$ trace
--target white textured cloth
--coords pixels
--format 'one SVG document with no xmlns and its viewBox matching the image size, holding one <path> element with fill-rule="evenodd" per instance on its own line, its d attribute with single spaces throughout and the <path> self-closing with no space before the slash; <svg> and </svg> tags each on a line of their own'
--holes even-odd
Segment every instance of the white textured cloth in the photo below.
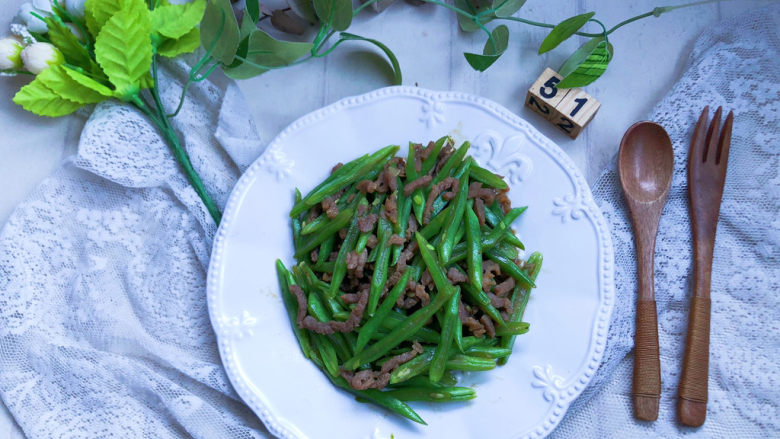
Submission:
<svg viewBox="0 0 780 439">
<path fill-rule="evenodd" d="M 206 307 L 205 277 L 216 227 L 153 126 L 140 113 L 130 107 L 108 102 L 97 105 L 83 129 L 77 152 L 17 208 L 0 234 L 0 396 L 28 438 L 251 438 L 268 436 L 260 422 L 235 394 L 222 367 Z M 222 208 L 238 176 L 262 150 L 248 108 L 236 84 L 217 74 L 210 79 L 193 85 L 174 124 L 210 192 Z M 160 81 L 166 108 L 175 108 L 189 67 L 184 61 L 166 64 Z"/>
<path fill-rule="evenodd" d="M 773 5 L 713 26 L 697 40 L 682 78 L 652 112 L 649 119 L 661 124 L 669 133 L 675 148 L 675 169 L 671 191 L 660 223 L 655 256 L 655 289 L 658 313 L 662 380 L 662 392 L 659 417 L 654 424 L 633 420 L 631 393 L 636 286 L 635 253 L 630 221 L 618 178 L 616 162 L 596 181 L 593 192 L 611 227 L 616 257 L 616 300 L 603 362 L 589 387 L 574 404 L 552 436 L 559 437 L 599 438 L 670 437 L 693 434 L 703 437 L 780 438 L 780 245 L 780 34 L 780 5 Z M 694 126 L 705 105 L 710 105 L 710 116 L 718 106 L 734 111 L 735 121 L 715 248 L 711 290 L 712 304 L 708 410 L 706 423 L 699 429 L 681 427 L 676 421 L 676 395 L 685 343 L 691 287 L 692 253 L 687 184 L 687 153 Z"/>
</svg>

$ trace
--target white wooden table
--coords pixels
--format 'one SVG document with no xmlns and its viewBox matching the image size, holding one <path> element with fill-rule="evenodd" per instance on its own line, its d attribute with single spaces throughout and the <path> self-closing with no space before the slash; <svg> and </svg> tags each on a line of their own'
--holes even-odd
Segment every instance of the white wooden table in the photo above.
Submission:
<svg viewBox="0 0 780 439">
<path fill-rule="evenodd" d="M 510 42 L 508 52 L 484 74 L 473 71 L 463 59 L 463 51 L 480 52 L 484 43 L 483 34 L 468 35 L 458 31 L 454 15 L 443 8 L 429 5 L 415 8 L 400 1 L 379 16 L 369 12 L 363 13 L 349 31 L 365 36 L 378 38 L 394 50 L 402 66 L 405 84 L 440 90 L 453 90 L 473 93 L 496 101 L 525 118 L 564 149 L 592 183 L 616 152 L 623 133 L 628 126 L 644 117 L 674 83 L 686 64 L 692 44 L 699 33 L 719 20 L 767 2 L 754 0 L 742 0 L 673 11 L 658 18 L 650 17 L 621 28 L 609 37 L 615 48 L 615 56 L 604 77 L 585 90 L 603 103 L 593 122 L 573 141 L 524 106 L 525 91 L 547 66 L 557 68 L 585 38 L 575 38 L 550 53 L 538 57 L 537 49 L 547 30 L 509 22 Z M 388 85 L 389 78 L 383 64 L 362 62 L 367 58 L 376 61 L 378 54 L 367 55 L 344 45 L 331 56 L 241 82 L 263 141 L 271 140 L 282 128 L 302 115 L 339 99 Z M 22 110 L 10 101 L 14 94 L 27 80 L 23 78 L 0 78 L 0 224 L 4 223 L 16 205 L 66 157 L 74 152 L 83 120 L 75 116 L 56 119 L 39 118 Z M 553 1 L 529 0 L 518 15 L 533 20 L 554 23 L 577 13 L 596 11 L 596 16 L 609 27 L 625 19 L 668 4 L 660 0 L 601 0 Z M 0 439 L 24 437 L 0 402 Z M 22 0 L 3 0 L 4 12 L 0 18 L 0 29 L 5 30 Z M 350 47 L 373 50 L 369 47 L 356 44 Z M 266 4 L 275 5 L 285 0 L 271 0 Z"/>
</svg>

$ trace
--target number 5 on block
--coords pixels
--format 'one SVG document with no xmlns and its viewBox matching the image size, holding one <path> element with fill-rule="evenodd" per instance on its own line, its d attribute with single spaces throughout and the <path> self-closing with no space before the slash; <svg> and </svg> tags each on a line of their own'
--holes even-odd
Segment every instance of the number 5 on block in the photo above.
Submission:
<svg viewBox="0 0 780 439">
<path fill-rule="evenodd" d="M 526 106 L 538 113 L 572 138 L 576 138 L 584 127 L 593 117 L 600 107 L 600 103 L 595 99 L 580 89 L 559 89 L 555 86 L 562 80 L 562 76 L 548 67 L 528 91 L 526 98 Z"/>
</svg>

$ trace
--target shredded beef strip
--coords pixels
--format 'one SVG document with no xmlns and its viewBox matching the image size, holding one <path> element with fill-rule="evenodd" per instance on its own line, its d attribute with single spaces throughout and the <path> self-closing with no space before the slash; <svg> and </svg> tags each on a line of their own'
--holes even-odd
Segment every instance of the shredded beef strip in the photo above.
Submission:
<svg viewBox="0 0 780 439">
<path fill-rule="evenodd" d="M 468 198 L 479 198 L 483 200 L 486 205 L 492 205 L 497 195 L 496 191 L 492 189 L 483 187 L 481 182 L 474 181 L 469 185 Z"/>
<path fill-rule="evenodd" d="M 492 293 L 488 292 L 487 294 L 491 301 L 491 303 L 495 308 L 499 309 L 503 308 L 509 312 L 511 312 L 513 307 L 512 302 L 509 298 L 505 297 L 499 297 Z"/>
<path fill-rule="evenodd" d="M 340 297 L 342 301 L 346 304 L 353 304 L 358 302 L 360 297 L 359 294 L 355 293 L 350 293 L 346 294 L 342 294 Z"/>
<path fill-rule="evenodd" d="M 459 283 L 463 283 L 468 281 L 468 277 L 459 270 L 454 267 L 450 267 L 447 273 L 447 276 L 451 283 L 455 284 Z"/>
<path fill-rule="evenodd" d="M 405 239 L 401 236 L 397 234 L 392 234 L 388 241 L 388 244 L 393 245 L 403 245 L 405 241 Z"/>
<path fill-rule="evenodd" d="M 424 175 L 412 181 L 407 183 L 404 187 L 404 195 L 407 196 L 411 195 L 416 189 L 424 187 L 428 185 L 432 181 L 432 177 L 429 175 Z"/>
<path fill-rule="evenodd" d="M 368 233 L 372 231 L 378 219 L 377 215 L 372 213 L 362 217 L 358 219 L 358 229 L 364 233 Z"/>
<path fill-rule="evenodd" d="M 332 174 L 337 171 L 337 170 L 343 166 L 343 164 L 342 162 L 338 162 L 337 164 L 333 166 L 331 170 L 331 174 Z"/>
<path fill-rule="evenodd" d="M 507 297 L 508 293 L 512 291 L 515 286 L 514 278 L 509 277 L 499 284 L 495 286 L 494 291 L 495 295 L 499 297 Z"/>
<path fill-rule="evenodd" d="M 489 337 L 494 338 L 495 338 L 495 327 L 492 321 L 487 315 L 483 315 L 480 319 L 480 321 L 483 325 Z"/>
<path fill-rule="evenodd" d="M 401 306 L 401 308 L 406 309 L 412 308 L 413 307 L 419 303 L 419 299 L 415 297 L 407 297 Z"/>
<path fill-rule="evenodd" d="M 384 204 L 384 209 L 381 213 L 385 219 L 395 224 L 397 223 L 398 219 L 397 199 L 394 193 L 393 195 L 387 197 Z"/>
<path fill-rule="evenodd" d="M 484 226 L 486 222 L 485 213 L 485 206 L 483 200 L 480 198 L 475 199 L 473 208 L 478 219 L 480 226 Z"/>
<path fill-rule="evenodd" d="M 463 323 L 472 334 L 476 337 L 480 337 L 485 334 L 486 330 L 483 324 L 481 323 L 473 317 L 469 315 Z"/>
<path fill-rule="evenodd" d="M 511 201 L 506 194 L 508 190 L 508 188 L 498 192 L 497 199 L 501 207 L 504 214 L 507 214 L 511 209 Z"/>
<path fill-rule="evenodd" d="M 366 246 L 371 249 L 375 248 L 378 243 L 378 241 L 377 237 L 373 234 L 372 234 L 368 237 Z"/>
<path fill-rule="evenodd" d="M 416 220 L 414 217 L 414 215 L 410 215 L 408 222 L 407 228 L 405 234 L 406 239 L 411 239 L 411 238 L 418 230 L 418 225 Z"/>
<path fill-rule="evenodd" d="M 405 269 L 409 260 L 413 259 L 414 253 L 418 248 L 416 240 L 412 240 L 407 246 L 401 253 L 398 260 L 397 265 L 397 269 L 401 270 Z"/>
<path fill-rule="evenodd" d="M 416 341 L 414 341 L 411 350 L 404 353 L 399 354 L 389 359 L 382 365 L 381 370 L 382 373 L 390 373 L 399 366 L 411 360 L 423 352 L 422 346 Z"/>
<path fill-rule="evenodd" d="M 427 306 L 430 302 L 430 296 L 425 290 L 424 285 L 417 284 L 414 289 L 415 297 L 419 299 L 422 306 Z"/>
<path fill-rule="evenodd" d="M 336 203 L 335 198 L 331 196 L 324 199 L 321 203 L 322 209 L 330 219 L 332 219 L 339 214 L 339 209 Z"/>
<path fill-rule="evenodd" d="M 319 254 L 319 250 L 317 249 L 315 249 L 311 251 L 310 255 L 310 259 L 311 259 L 313 263 L 317 263 Z"/>
<path fill-rule="evenodd" d="M 363 193 L 372 193 L 376 192 L 377 188 L 377 184 L 373 181 L 369 180 L 363 180 L 359 182 L 358 182 L 356 186 L 357 190 Z"/>
<path fill-rule="evenodd" d="M 429 224 L 433 209 L 433 204 L 436 198 L 446 189 L 450 188 L 454 192 L 458 192 L 459 180 L 453 177 L 448 177 L 439 183 L 433 185 L 426 201 L 423 217 L 423 224 Z"/>
</svg>

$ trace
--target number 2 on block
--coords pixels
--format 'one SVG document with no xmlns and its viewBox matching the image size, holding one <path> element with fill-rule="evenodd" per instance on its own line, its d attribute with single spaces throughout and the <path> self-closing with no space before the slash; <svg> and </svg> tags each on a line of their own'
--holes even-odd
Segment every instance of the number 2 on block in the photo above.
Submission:
<svg viewBox="0 0 780 439">
<path fill-rule="evenodd" d="M 529 105 L 533 105 L 537 108 L 540 113 L 544 115 L 548 115 L 550 112 L 549 108 L 545 105 L 540 104 L 533 96 L 529 96 L 529 97 L 528 101 Z"/>
<path fill-rule="evenodd" d="M 572 130 L 573 127 L 574 129 L 574 125 L 572 121 L 562 116 L 561 115 L 560 122 L 556 124 L 559 128 L 560 128 L 565 132 L 571 134 Z"/>
</svg>

